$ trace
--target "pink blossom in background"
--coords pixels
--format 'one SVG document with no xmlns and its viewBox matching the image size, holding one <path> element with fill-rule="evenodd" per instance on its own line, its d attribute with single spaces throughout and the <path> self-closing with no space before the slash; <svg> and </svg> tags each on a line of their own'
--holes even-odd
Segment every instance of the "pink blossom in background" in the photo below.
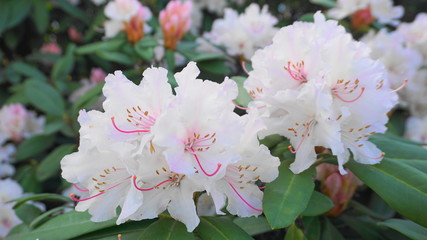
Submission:
<svg viewBox="0 0 427 240">
<path fill-rule="evenodd" d="M 326 213 L 329 216 L 337 216 L 341 214 L 347 207 L 349 202 L 353 196 L 358 186 L 361 182 L 353 173 L 346 169 L 347 173 L 346 175 L 341 175 L 339 171 L 338 166 L 332 164 L 324 163 L 316 167 L 317 171 L 317 175 L 316 177 L 321 183 L 320 188 L 321 192 L 330 198 L 334 202 L 334 207 Z"/>
<path fill-rule="evenodd" d="M 106 74 L 101 68 L 92 68 L 90 78 L 91 82 L 96 83 L 103 82 L 105 80 Z"/>
<path fill-rule="evenodd" d="M 61 55 L 62 54 L 62 50 L 56 42 L 49 42 L 51 43 L 46 43 L 41 47 L 40 51 L 43 53 L 49 53 L 57 55 Z"/>
<path fill-rule="evenodd" d="M 176 45 L 177 43 L 189 29 L 191 25 L 191 21 L 190 17 L 192 6 L 192 2 L 182 2 L 177 0 L 175 1 L 170 1 L 164 10 L 161 11 L 159 17 L 160 24 L 163 31 L 164 37 L 165 48 L 170 49 L 176 49 Z"/>
<path fill-rule="evenodd" d="M 68 35 L 71 40 L 75 42 L 81 42 L 83 38 L 82 36 L 74 26 L 71 26 L 68 30 Z"/>
</svg>

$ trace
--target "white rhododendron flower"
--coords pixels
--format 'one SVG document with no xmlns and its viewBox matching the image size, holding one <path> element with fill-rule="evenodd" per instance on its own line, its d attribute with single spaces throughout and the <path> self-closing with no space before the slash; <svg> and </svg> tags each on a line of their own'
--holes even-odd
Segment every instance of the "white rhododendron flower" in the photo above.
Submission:
<svg viewBox="0 0 427 240">
<path fill-rule="evenodd" d="M 5 204 L 7 202 L 20 197 L 23 195 L 23 190 L 21 186 L 18 183 L 11 179 L 3 179 L 5 180 L 0 180 L 0 203 Z M 13 206 L 14 204 L 12 203 L 8 203 Z"/>
<path fill-rule="evenodd" d="M 225 46 L 229 54 L 235 56 L 241 56 L 248 59 L 253 55 L 256 50 L 265 46 L 271 42 L 271 39 L 278 29 L 273 26 L 277 23 L 277 19 L 268 12 L 268 8 L 266 5 L 261 9 L 259 5 L 254 3 L 246 8 L 245 12 L 240 15 L 233 9 L 226 9 L 225 14 L 223 19 L 215 20 L 211 32 L 205 33 L 204 37 L 210 40 L 212 43 Z"/>
<path fill-rule="evenodd" d="M 15 170 L 14 166 L 9 163 L 11 163 L 13 159 L 13 155 L 15 155 L 16 151 L 16 147 L 12 144 L 6 144 L 0 147 L 0 178 L 9 177 L 14 175 L 15 171 Z"/>
<path fill-rule="evenodd" d="M 26 109 L 23 105 L 17 103 L 3 106 L 0 110 L 0 143 L 9 140 L 19 142 L 33 135 L 40 134 L 43 132 L 44 123 L 45 121 L 44 117 L 36 117 L 35 113 Z"/>
<path fill-rule="evenodd" d="M 257 133 L 260 128 L 241 117 L 234 112 L 233 99 L 237 97 L 238 91 L 236 83 L 227 78 L 220 84 L 214 82 L 197 79 L 199 70 L 194 62 L 190 62 L 183 70 L 174 76 L 179 86 L 175 88 L 175 96 L 169 83 L 166 69 L 153 67 L 144 71 L 141 83 L 137 85 L 130 81 L 119 71 L 107 76 L 103 92 L 106 98 L 103 105 L 105 112 L 92 111 L 88 112 L 81 111 L 78 121 L 81 125 L 79 151 L 64 157 L 61 163 L 63 177 L 84 194 L 78 199 L 75 192 L 70 196 L 78 202 L 75 210 L 82 211 L 88 210 L 94 221 L 103 221 L 116 217 L 116 208 L 120 206 L 121 210 L 117 224 L 130 220 L 138 220 L 155 218 L 166 209 L 172 217 L 184 223 L 189 231 L 193 231 L 200 221 L 196 212 L 196 206 L 193 198 L 194 193 L 205 191 L 219 196 L 224 194 L 230 199 L 229 212 L 242 216 L 260 215 L 261 211 L 262 193 L 255 184 L 259 181 L 272 181 L 277 175 L 278 159 L 271 156 L 267 148 L 258 144 Z M 241 169 L 252 182 L 235 183 L 237 176 L 230 173 L 230 168 L 238 168 L 244 164 L 246 169 Z M 221 208 L 225 202 L 220 202 Z"/>
<path fill-rule="evenodd" d="M 104 10 L 106 17 L 110 19 L 104 23 L 105 31 L 105 35 L 108 39 L 117 35 L 121 30 L 127 33 L 129 41 L 136 42 L 141 39 L 145 35 L 143 34 L 149 32 L 152 30 L 146 22 L 152 17 L 151 11 L 146 7 L 141 5 L 140 1 L 134 0 L 113 0 L 108 3 Z"/>
<path fill-rule="evenodd" d="M 416 17 L 414 21 L 410 23 L 402 23 L 398 26 L 397 30 L 404 38 L 407 45 L 412 48 L 418 51 L 423 55 L 426 60 L 427 58 L 427 32 L 424 30 L 427 29 L 427 13 L 419 13 Z M 425 62 L 424 65 L 427 65 Z"/>
<path fill-rule="evenodd" d="M 6 237 L 10 230 L 21 223 L 23 222 L 16 216 L 14 209 L 13 211 L 13 206 L 0 203 L 0 239 L 3 239 L 3 237 Z"/>
<path fill-rule="evenodd" d="M 291 170 L 296 173 L 300 173 L 312 165 L 316 159 L 315 145 L 331 149 L 333 154 L 337 156 L 341 172 L 345 173 L 342 165 L 349 160 L 348 148 L 352 151 L 357 161 L 365 163 L 377 163 L 382 159 L 383 155 L 375 146 L 367 141 L 368 137 L 377 132 L 381 133 L 385 131 L 384 124 L 388 121 L 387 112 L 397 103 L 397 95 L 389 88 L 387 73 L 381 63 L 373 60 L 369 57 L 369 48 L 361 43 L 354 41 L 336 21 L 326 21 L 324 16 L 320 13 L 315 13 L 315 23 L 297 22 L 290 26 L 282 28 L 273 39 L 273 44 L 257 52 L 252 59 L 253 67 L 245 84 L 246 88 L 254 100 L 250 105 L 249 112 L 258 108 L 260 117 L 265 120 L 267 128 L 260 136 L 277 133 L 289 138 L 294 148 L 289 149 L 297 155 L 295 161 L 291 166 Z"/>
<path fill-rule="evenodd" d="M 413 84 L 415 75 L 422 64 L 422 57 L 419 52 L 405 46 L 402 36 L 396 32 L 389 33 L 383 29 L 375 34 L 373 30 L 360 40 L 365 43 L 370 47 L 372 51 L 370 55 L 373 59 L 380 60 L 386 68 L 388 72 L 390 83 L 392 88 L 398 88 L 405 79 L 409 79 L 409 83 L 402 90 L 398 92 L 402 104 L 407 104 L 408 98 L 410 98 L 414 91 L 418 91 L 418 87 Z"/>
<path fill-rule="evenodd" d="M 427 143 L 427 116 L 420 118 L 412 116 L 413 117 L 408 118 L 406 122 L 405 133 L 405 137 L 411 140 L 422 143 Z"/>
<path fill-rule="evenodd" d="M 404 8 L 401 6 L 393 6 L 393 0 L 338 0 L 335 8 L 333 8 L 328 11 L 328 15 L 333 18 L 340 20 L 355 13 L 360 10 L 368 10 L 370 15 L 381 24 L 387 24 L 396 25 L 400 22 L 397 20 L 402 17 L 404 13 Z"/>
</svg>

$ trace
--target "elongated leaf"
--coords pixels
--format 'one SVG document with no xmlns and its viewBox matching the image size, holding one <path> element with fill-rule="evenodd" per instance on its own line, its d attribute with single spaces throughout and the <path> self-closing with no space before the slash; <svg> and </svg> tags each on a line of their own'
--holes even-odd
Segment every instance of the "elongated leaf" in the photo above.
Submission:
<svg viewBox="0 0 427 240">
<path fill-rule="evenodd" d="M 122 240 L 131 240 L 138 239 L 148 226 L 150 226 L 156 220 L 151 219 L 145 220 L 133 222 L 129 222 L 116 226 L 114 226 L 96 231 L 80 236 L 75 240 L 96 240 L 102 239 L 108 240 L 106 239 L 118 240 L 118 234 L 122 234 Z"/>
<path fill-rule="evenodd" d="M 24 204 L 22 205 L 21 205 L 17 208 L 15 210 L 16 215 L 25 223 L 28 224 L 30 223 L 42 213 L 42 210 L 31 204 Z"/>
<path fill-rule="evenodd" d="M 302 214 L 304 216 L 316 216 L 324 213 L 333 208 L 334 205 L 331 199 L 330 199 L 326 196 L 316 191 L 314 191 L 307 206 L 307 207 Z"/>
<path fill-rule="evenodd" d="M 204 71 L 214 74 L 219 75 L 227 75 L 231 73 L 231 71 L 229 67 L 227 65 L 224 59 L 214 59 L 212 60 L 207 60 L 199 62 L 198 63 L 199 68 Z"/>
<path fill-rule="evenodd" d="M 326 218 L 324 218 L 322 231 L 321 238 L 319 239 L 324 240 L 345 240 L 341 233 L 337 230 L 335 226 Z"/>
<path fill-rule="evenodd" d="M 344 221 L 346 224 L 348 226 L 360 235 L 365 240 L 373 240 L 382 239 L 382 229 L 378 226 L 376 224 L 373 220 L 366 216 L 356 217 L 358 216 L 350 216 L 344 214 L 340 216 L 340 219 Z"/>
<path fill-rule="evenodd" d="M 209 53 L 199 52 L 197 56 L 196 56 L 189 60 L 191 60 L 197 62 L 207 61 L 212 60 L 218 60 L 218 59 L 222 60 L 224 59 L 224 55 L 216 53 Z"/>
<path fill-rule="evenodd" d="M 411 141 L 394 136 L 381 134 L 377 134 L 370 137 L 370 141 L 374 143 L 385 153 L 387 158 L 408 159 L 422 159 L 427 160 L 427 149 L 424 148 L 415 144 Z"/>
<path fill-rule="evenodd" d="M 51 86 L 43 82 L 35 80 L 28 80 L 25 84 L 25 92 L 26 96 L 32 105 L 43 111 L 48 114 L 59 116 L 65 113 L 65 104 L 61 94 Z"/>
<path fill-rule="evenodd" d="M 63 57 L 56 62 L 53 68 L 51 75 L 51 79 L 57 84 L 65 79 L 66 79 L 67 75 L 70 74 L 74 66 L 74 61 L 75 61 L 74 57 L 75 45 L 71 44 L 69 44 L 67 48 L 66 53 Z"/>
<path fill-rule="evenodd" d="M 53 143 L 55 139 L 55 135 L 38 135 L 31 137 L 26 140 L 18 146 L 17 151 L 16 160 L 18 161 L 26 159 L 34 156 L 44 151 L 50 147 Z"/>
<path fill-rule="evenodd" d="M 2 36 L 2 33 L 7 29 L 11 28 L 15 26 L 25 19 L 25 18 L 28 14 L 31 8 L 31 4 L 30 3 L 29 5 L 27 0 L 3 0 L 1 4 L 0 11 L 0 24 L 0 36 Z"/>
<path fill-rule="evenodd" d="M 230 219 L 218 217 L 200 217 L 201 222 L 195 231 L 200 235 L 201 239 L 210 240 L 208 239 L 217 240 L 232 240 L 237 239 L 241 240 L 248 239 L 252 239 L 247 233 L 231 221 Z"/>
<path fill-rule="evenodd" d="M 332 0 L 310 0 L 311 3 L 320 5 L 328 8 L 332 8 L 335 7 L 335 2 Z"/>
<path fill-rule="evenodd" d="M 306 239 L 302 230 L 298 228 L 295 224 L 294 222 L 286 231 L 285 240 L 306 240 Z"/>
<path fill-rule="evenodd" d="M 282 163 L 279 169 L 279 177 L 273 182 L 268 184 L 264 192 L 263 209 L 269 223 L 272 228 L 274 229 L 286 227 L 293 223 L 295 220 L 306 208 L 314 189 L 314 182 L 310 171 L 305 171 L 297 175 L 293 173 L 289 169 L 289 161 L 283 162 Z"/>
<path fill-rule="evenodd" d="M 74 144 L 64 144 L 55 149 L 54 151 L 49 154 L 46 158 L 42 160 L 36 171 L 37 175 L 37 177 L 40 181 L 44 181 L 56 175 L 60 169 L 60 162 L 62 158 L 66 155 L 71 153 L 76 149 L 76 145 Z"/>
<path fill-rule="evenodd" d="M 21 197 L 17 199 L 15 199 L 11 202 L 15 202 L 14 208 L 18 208 L 21 205 L 29 201 L 45 201 L 64 202 L 71 202 L 73 201 L 69 198 L 61 195 L 56 194 L 52 194 L 44 193 L 42 194 L 32 194 Z"/>
<path fill-rule="evenodd" d="M 390 219 L 383 222 L 378 223 L 378 225 L 383 226 L 385 226 L 393 229 L 399 232 L 412 239 L 416 240 L 421 239 L 425 239 L 427 236 L 427 228 L 421 226 L 413 222 L 407 220 L 399 219 Z"/>
<path fill-rule="evenodd" d="M 320 239 L 321 227 L 321 222 L 319 218 L 320 217 L 303 217 L 302 220 L 304 224 L 304 234 L 308 240 L 318 240 Z"/>
<path fill-rule="evenodd" d="M 83 23 L 88 24 L 90 23 L 90 19 L 85 13 L 75 6 L 66 0 L 57 0 L 56 2 L 60 8 L 68 14 L 82 21 Z"/>
<path fill-rule="evenodd" d="M 72 107 L 74 111 L 78 111 L 78 110 L 86 108 L 89 105 L 86 103 L 92 102 L 94 98 L 95 100 L 95 101 L 100 97 L 104 84 L 98 84 L 98 85 L 94 87 L 87 92 L 82 96 L 74 103 Z"/>
<path fill-rule="evenodd" d="M 233 222 L 236 224 L 251 236 L 257 235 L 262 233 L 270 231 L 271 229 L 266 219 L 262 216 L 257 216 L 259 217 L 240 218 L 240 217 L 234 219 Z"/>
<path fill-rule="evenodd" d="M 147 36 L 146 36 L 143 38 L 134 45 L 138 45 L 139 47 L 146 48 L 152 48 L 158 45 L 158 43 L 155 38 Z"/>
<path fill-rule="evenodd" d="M 32 231 L 14 235 L 8 237 L 8 240 L 16 240 L 41 239 L 69 239 L 94 231 L 115 225 L 115 219 L 110 220 L 103 222 L 92 222 L 90 219 L 90 215 L 86 212 L 83 213 L 79 212 L 72 211 L 53 218 L 34 230 Z"/>
<path fill-rule="evenodd" d="M 59 206 L 61 207 L 54 208 L 47 211 L 42 214 L 39 214 L 39 216 L 33 219 L 29 224 L 29 228 L 32 229 L 36 228 L 37 227 L 41 224 L 45 222 L 50 219 L 51 215 L 58 212 L 68 208 L 70 208 L 70 206 Z"/>
<path fill-rule="evenodd" d="M 141 240 L 149 240 L 153 239 L 160 240 L 188 240 L 195 239 L 194 235 L 188 232 L 184 224 L 173 219 L 169 218 L 162 218 L 148 226 L 139 238 Z"/>
<path fill-rule="evenodd" d="M 427 227 L 427 208 L 423 207 L 427 205 L 427 175 L 421 171 L 400 161 L 384 158 L 380 164 L 374 165 L 366 165 L 357 163 L 353 161 L 347 164 L 347 167 L 360 179 L 380 196 L 395 210 L 404 216 L 423 226 Z"/>
<path fill-rule="evenodd" d="M 33 6 L 32 14 L 32 18 L 36 26 L 38 32 L 40 33 L 44 33 L 47 29 L 49 22 L 49 11 L 46 4 L 46 1 L 42 0 L 32 0 Z"/>
<path fill-rule="evenodd" d="M 110 40 L 107 40 L 107 41 L 91 43 L 77 48 L 75 52 L 78 54 L 85 54 L 94 53 L 98 51 L 113 51 L 117 50 L 125 43 L 124 39 L 114 39 Z"/>
<path fill-rule="evenodd" d="M 126 65 L 133 65 L 134 63 L 134 61 L 127 55 L 120 52 L 113 52 L 101 51 L 97 51 L 96 54 L 103 59 L 109 61 Z"/>
<path fill-rule="evenodd" d="M 35 67 L 23 62 L 13 62 L 10 66 L 14 71 L 22 75 L 30 78 L 34 78 L 43 81 L 47 81 L 47 77 L 39 70 Z"/>
</svg>

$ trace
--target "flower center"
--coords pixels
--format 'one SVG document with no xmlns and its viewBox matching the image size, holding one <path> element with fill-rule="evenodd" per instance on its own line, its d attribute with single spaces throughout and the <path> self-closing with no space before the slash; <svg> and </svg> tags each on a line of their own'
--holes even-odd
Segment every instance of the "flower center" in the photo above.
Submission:
<svg viewBox="0 0 427 240">
<path fill-rule="evenodd" d="M 302 83 L 306 83 L 307 82 L 305 70 L 304 72 L 304 61 L 298 62 L 294 64 L 291 63 L 291 61 L 288 61 L 288 63 L 287 67 L 285 66 L 284 68 L 294 80 L 299 81 Z"/>
</svg>

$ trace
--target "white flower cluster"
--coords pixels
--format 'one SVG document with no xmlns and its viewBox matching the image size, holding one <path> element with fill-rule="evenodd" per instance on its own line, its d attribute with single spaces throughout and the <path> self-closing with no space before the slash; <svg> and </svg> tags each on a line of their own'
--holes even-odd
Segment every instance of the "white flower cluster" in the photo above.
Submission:
<svg viewBox="0 0 427 240">
<path fill-rule="evenodd" d="M 45 120 L 44 117 L 36 117 L 35 113 L 26 109 L 22 104 L 11 104 L 3 106 L 0 110 L 0 178 L 14 175 L 15 169 L 10 163 L 13 161 L 13 156 L 15 153 L 15 147 L 14 143 L 18 143 L 25 139 L 34 135 L 42 134 Z"/>
<path fill-rule="evenodd" d="M 20 197 L 23 195 L 23 191 L 20 185 L 14 181 L 10 179 L 6 179 L 4 180 L 0 180 L 0 240 L 7 235 L 11 229 L 22 222 L 16 215 L 13 209 L 14 203 L 6 203 L 12 200 Z"/>
<path fill-rule="evenodd" d="M 253 3 L 246 8 L 245 12 L 239 15 L 235 10 L 226 8 L 224 18 L 215 20 L 211 32 L 205 33 L 203 36 L 214 44 L 226 46 L 225 47 L 228 53 L 233 56 L 240 56 L 246 59 L 250 59 L 256 50 L 270 44 L 272 38 L 278 29 L 273 26 L 277 23 L 277 19 L 268 12 L 268 8 L 266 5 L 261 9 L 259 5 Z"/>
<path fill-rule="evenodd" d="M 179 86 L 175 88 L 176 96 L 168 82 L 167 70 L 163 68 L 152 68 L 145 70 L 141 83 L 137 85 L 130 81 L 119 71 L 107 76 L 103 92 L 106 98 L 103 105 L 105 112 L 93 111 L 87 112 L 81 111 L 78 120 L 81 125 L 79 151 L 65 157 L 61 162 L 63 177 L 89 197 L 77 199 L 74 194 L 70 194 L 77 202 L 76 211 L 89 211 L 93 221 L 103 221 L 116 217 L 116 210 L 119 205 L 121 209 L 117 224 L 130 220 L 138 220 L 155 218 L 166 209 L 172 217 L 186 224 L 188 231 L 192 231 L 199 223 L 194 200 L 195 193 L 206 191 L 212 198 L 218 215 L 224 213 L 220 210 L 227 204 L 228 212 L 244 217 L 261 215 L 263 192 L 259 189 L 258 182 L 270 182 L 278 176 L 279 159 L 270 155 L 268 148 L 258 143 L 257 132 L 265 127 L 254 115 L 240 116 L 233 112 L 234 108 L 232 100 L 237 97 L 238 90 L 235 82 L 227 78 L 221 84 L 197 79 L 199 71 L 195 63 L 191 62 L 180 72 L 174 75 Z"/>
<path fill-rule="evenodd" d="M 387 24 L 396 25 L 400 22 L 398 19 L 402 17 L 404 13 L 404 8 L 401 6 L 393 6 L 393 0 L 338 0 L 336 3 L 336 7 L 329 10 L 328 15 L 333 18 L 340 20 L 353 14 L 360 10 L 367 9 L 375 20 L 382 24 Z"/>
<path fill-rule="evenodd" d="M 256 111 L 268 127 L 260 135 L 279 134 L 289 138 L 294 148 L 289 149 L 296 154 L 296 160 L 291 166 L 292 172 L 299 173 L 310 167 L 316 160 L 315 146 L 329 148 L 338 158 L 340 172 L 345 173 L 343 166 L 349 159 L 351 150 L 356 161 L 368 164 L 378 163 L 385 156 L 375 145 L 368 141 L 369 136 L 376 133 L 383 133 L 386 129 L 385 125 L 388 120 L 387 113 L 397 104 L 397 94 L 389 88 L 387 72 L 381 63 L 370 58 L 370 50 L 365 44 L 355 41 L 335 20 L 326 21 L 322 13 L 315 13 L 315 23 L 297 22 L 290 26 L 282 28 L 275 36 L 272 44 L 256 52 L 252 59 L 253 69 L 244 85 L 254 100 L 249 106 L 249 112 Z"/>
</svg>

